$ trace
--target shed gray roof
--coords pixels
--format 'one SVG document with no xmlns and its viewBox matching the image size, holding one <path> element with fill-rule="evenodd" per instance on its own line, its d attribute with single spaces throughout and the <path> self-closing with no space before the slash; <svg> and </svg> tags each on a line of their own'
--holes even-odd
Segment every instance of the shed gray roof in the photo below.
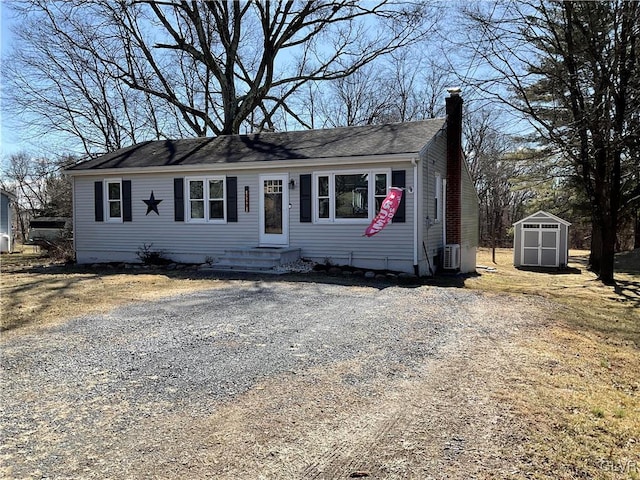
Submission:
<svg viewBox="0 0 640 480">
<path fill-rule="evenodd" d="M 535 213 L 528 216 L 512 224 L 517 225 L 521 223 L 528 222 L 532 222 L 539 221 L 537 222 L 548 220 L 552 220 L 563 224 L 569 226 L 571 225 L 571 223 L 552 214 L 542 210 L 540 210 Z"/>
<path fill-rule="evenodd" d="M 79 164 L 67 170 L 71 171 L 120 168 L 136 168 L 162 166 L 199 165 L 267 161 L 315 159 L 360 156 L 417 153 L 431 140 L 444 125 L 445 118 L 422 121 L 314 130 L 239 135 L 145 142 L 122 149 Z"/>
</svg>

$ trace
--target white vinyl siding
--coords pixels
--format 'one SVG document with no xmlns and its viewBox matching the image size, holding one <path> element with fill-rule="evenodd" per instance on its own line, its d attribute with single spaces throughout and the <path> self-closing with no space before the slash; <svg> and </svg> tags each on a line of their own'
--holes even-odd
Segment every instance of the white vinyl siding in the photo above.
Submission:
<svg viewBox="0 0 640 480">
<path fill-rule="evenodd" d="M 238 221 L 219 225 L 206 222 L 193 223 L 174 221 L 174 179 L 181 176 L 174 174 L 133 174 L 128 177 L 132 183 L 132 205 L 134 221 L 108 226 L 103 223 L 94 221 L 93 202 L 93 182 L 101 178 L 91 177 L 75 177 L 74 205 L 76 226 L 76 247 L 78 262 L 83 263 L 110 261 L 139 261 L 136 252 L 145 244 L 152 244 L 152 249 L 163 252 L 166 257 L 175 261 L 201 263 L 208 257 L 216 260 L 223 256 L 226 249 L 234 247 L 255 247 L 259 245 L 259 176 L 266 171 L 251 170 L 239 172 L 228 171 L 228 175 L 237 177 L 238 194 L 241 199 L 247 186 L 249 190 L 248 213 L 239 201 Z M 289 216 L 289 246 L 301 249 L 301 256 L 320 262 L 327 260 L 334 264 L 351 265 L 363 268 L 387 269 L 413 272 L 413 193 L 405 192 L 406 222 L 391 222 L 384 230 L 370 238 L 363 236 L 367 223 L 356 223 L 352 220 L 323 223 L 300 223 L 300 174 L 313 174 L 313 168 L 297 168 L 270 169 L 269 173 L 288 173 L 296 186 L 288 191 L 290 208 L 284 210 Z M 382 174 L 403 168 L 407 173 L 406 185 L 413 185 L 413 170 L 410 161 L 392 163 Z M 156 199 L 162 200 L 158 207 L 159 215 L 145 215 L 147 207 L 142 200 L 148 199 L 152 189 Z M 366 164 L 362 166 L 346 165 L 345 172 L 381 172 L 379 165 Z M 188 178 L 213 178 L 208 172 Z M 187 185 L 185 178 L 185 215 L 188 201 Z"/>
<path fill-rule="evenodd" d="M 439 180 L 440 192 L 436 192 L 436 175 L 441 175 L 446 171 L 446 135 L 442 132 L 433 139 L 422 157 L 421 168 L 423 179 L 423 189 L 421 198 L 423 205 L 422 239 L 425 248 L 420 248 L 419 253 L 422 261 L 421 266 L 423 274 L 428 274 L 437 268 L 436 262 L 438 257 L 444 249 L 444 237 L 442 217 L 443 213 L 443 200 L 444 192 L 442 188 L 442 175 Z M 436 198 L 439 194 L 439 218 L 435 219 Z M 428 262 L 423 251 L 427 250 L 429 257 Z"/>
<path fill-rule="evenodd" d="M 479 201 L 475 187 L 468 168 L 467 162 L 463 158 L 461 177 L 461 249 L 461 262 L 460 271 L 463 273 L 476 272 L 476 261 L 477 249 L 479 241 Z"/>
<path fill-rule="evenodd" d="M 94 197 L 93 182 L 101 179 L 94 177 L 74 177 L 74 198 L 76 250 L 78 261 L 84 263 L 115 261 L 139 262 L 137 253 L 144 244 L 152 244 L 152 250 L 160 251 L 171 260 L 188 263 L 203 263 L 207 257 L 217 258 L 224 254 L 225 248 L 236 246 L 254 246 L 258 244 L 258 186 L 257 175 L 242 173 L 237 176 L 239 195 L 247 185 L 251 192 L 250 212 L 245 212 L 241 203 L 238 210 L 238 222 L 187 222 L 187 185 L 185 180 L 185 222 L 174 221 L 174 179 L 181 176 L 174 174 L 132 174 L 128 176 L 132 183 L 131 194 L 133 221 L 108 225 L 104 222 L 95 222 L 93 208 Z M 148 200 L 152 189 L 156 200 L 163 200 L 158 206 L 158 215 L 146 215 L 147 207 L 143 200 Z M 207 174 L 197 178 L 214 178 Z"/>
<path fill-rule="evenodd" d="M 471 247 L 477 247 L 479 240 L 479 201 L 473 181 L 467 167 L 466 161 L 463 161 L 461 176 L 461 196 L 461 244 Z"/>
</svg>

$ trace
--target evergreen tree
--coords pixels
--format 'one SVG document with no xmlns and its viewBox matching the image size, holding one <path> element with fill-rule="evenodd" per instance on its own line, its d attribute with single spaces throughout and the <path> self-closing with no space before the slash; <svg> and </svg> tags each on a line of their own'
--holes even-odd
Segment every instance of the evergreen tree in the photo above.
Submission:
<svg viewBox="0 0 640 480">
<path fill-rule="evenodd" d="M 537 0 L 530 2 L 497 2 L 492 5 L 483 4 L 466 13 L 481 34 L 474 44 L 473 53 L 497 74 L 477 82 L 478 86 L 524 114 L 535 128 L 537 142 L 553 153 L 551 157 L 571 166 L 574 181 L 588 201 L 591 220 L 591 267 L 603 282 L 613 283 L 616 235 L 624 209 L 638 203 L 638 134 L 640 42 L 640 3 L 618 0 L 603 2 L 585 2 Z M 496 83 L 506 88 L 496 89 Z"/>
</svg>

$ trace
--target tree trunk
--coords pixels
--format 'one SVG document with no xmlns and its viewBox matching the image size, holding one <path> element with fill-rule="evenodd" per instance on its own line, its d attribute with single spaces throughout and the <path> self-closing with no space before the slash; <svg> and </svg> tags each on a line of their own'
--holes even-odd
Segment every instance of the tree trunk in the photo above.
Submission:
<svg viewBox="0 0 640 480">
<path fill-rule="evenodd" d="M 27 237 L 27 229 L 24 214 L 21 210 L 17 209 L 16 210 L 16 217 L 20 234 L 20 242 L 23 243 L 26 241 Z"/>
<path fill-rule="evenodd" d="M 601 231 L 601 254 L 598 275 L 599 273 L 599 279 L 605 284 L 611 285 L 615 283 L 614 278 L 615 249 L 616 237 L 615 219 L 608 218 L 602 226 Z"/>
<path fill-rule="evenodd" d="M 599 218 L 592 218 L 591 241 L 591 248 L 589 260 L 589 270 L 595 273 L 599 273 L 600 271 L 602 254 L 602 226 Z"/>
<path fill-rule="evenodd" d="M 634 244 L 633 248 L 636 249 L 640 248 L 640 208 L 636 208 L 635 213 L 634 239 Z"/>
<path fill-rule="evenodd" d="M 614 284 L 614 271 L 616 234 L 617 218 L 614 212 L 594 214 L 592 221 L 592 234 L 590 264 L 589 269 L 598 275 L 599 280 L 606 284 Z M 600 212 L 604 211 L 600 208 Z"/>
</svg>

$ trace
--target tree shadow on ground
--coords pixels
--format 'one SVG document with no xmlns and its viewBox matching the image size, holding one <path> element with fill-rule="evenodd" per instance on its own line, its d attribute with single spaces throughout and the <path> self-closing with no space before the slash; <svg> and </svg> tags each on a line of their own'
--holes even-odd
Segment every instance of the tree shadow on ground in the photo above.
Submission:
<svg viewBox="0 0 640 480">
<path fill-rule="evenodd" d="M 39 263 L 30 262 L 23 264 L 3 265 L 3 275 L 20 274 L 29 276 L 14 284 L 5 278 L 2 285 L 3 289 L 5 313 L 0 324 L 0 332 L 6 332 L 38 322 L 51 305 L 62 298 L 75 302 L 90 302 L 91 298 L 84 298 L 78 286 L 83 282 L 95 282 L 110 276 L 123 275 L 133 278 L 139 275 L 159 275 L 174 280 L 211 280 L 214 289 L 214 282 L 227 281 L 246 281 L 261 285 L 290 282 L 299 283 L 303 289 L 305 284 L 310 286 L 319 284 L 374 288 L 381 291 L 385 289 L 395 287 L 412 289 L 428 286 L 463 288 L 466 280 L 471 275 L 446 274 L 422 278 L 410 276 L 401 276 L 391 272 L 376 271 L 378 278 L 369 278 L 349 272 L 337 274 L 328 272 L 288 273 L 277 275 L 265 273 L 248 273 L 232 271 L 216 271 L 200 270 L 192 265 L 155 266 L 114 264 L 84 265 L 54 263 L 43 257 Z M 26 307 L 26 297 L 37 291 L 37 300 Z M 171 296 L 171 292 L 167 290 L 167 296 Z"/>
<path fill-rule="evenodd" d="M 278 274 L 263 272 L 251 272 L 216 270 L 200 270 L 190 265 L 180 265 L 176 268 L 138 264 L 122 266 L 107 264 L 101 264 L 96 267 L 88 265 L 66 264 L 52 264 L 45 265 L 25 265 L 11 268 L 9 273 L 52 275 L 70 274 L 89 275 L 96 277 L 114 275 L 139 275 L 160 274 L 172 279 L 197 280 L 207 279 L 216 280 L 260 280 L 266 282 L 287 282 L 294 281 L 314 283 L 323 283 L 350 286 L 367 286 L 382 289 L 394 286 L 413 288 L 424 286 L 437 286 L 462 288 L 466 279 L 472 277 L 478 274 L 439 273 L 431 277 L 399 276 L 398 272 L 382 271 L 375 271 L 378 278 L 367 278 L 362 275 L 356 275 L 349 273 L 334 274 L 329 272 L 312 271 L 307 273 L 298 273 L 294 272 Z"/>
<path fill-rule="evenodd" d="M 583 270 L 579 268 L 573 267 L 566 267 L 561 268 L 545 267 L 517 267 L 518 270 L 536 273 L 542 273 L 550 275 L 581 275 Z"/>
<path fill-rule="evenodd" d="M 628 280 L 616 279 L 614 290 L 616 294 L 622 297 L 627 301 L 633 303 L 636 307 L 640 307 L 640 279 L 637 281 L 632 280 Z"/>
<path fill-rule="evenodd" d="M 577 264 L 585 268 L 585 269 L 588 267 L 589 263 L 589 255 L 569 255 L 568 260 L 569 258 L 569 263 Z"/>
<path fill-rule="evenodd" d="M 81 276 L 60 275 L 62 269 L 52 268 L 44 271 L 50 273 L 51 277 L 38 277 L 32 281 L 28 281 L 13 287 L 2 285 L 6 291 L 5 310 L 0 325 L 0 333 L 9 331 L 32 323 L 34 318 L 40 317 L 46 309 L 60 297 L 71 297 L 75 285 L 88 280 L 99 278 L 100 274 L 94 272 L 89 274 L 85 273 Z M 44 286 L 45 293 L 40 296 L 37 307 L 25 308 L 23 300 L 34 288 Z M 29 267 L 21 268 L 19 273 L 32 273 Z M 42 267 L 34 267 L 38 272 L 42 274 Z M 14 312 L 11 316 L 7 315 L 6 311 Z"/>
</svg>

